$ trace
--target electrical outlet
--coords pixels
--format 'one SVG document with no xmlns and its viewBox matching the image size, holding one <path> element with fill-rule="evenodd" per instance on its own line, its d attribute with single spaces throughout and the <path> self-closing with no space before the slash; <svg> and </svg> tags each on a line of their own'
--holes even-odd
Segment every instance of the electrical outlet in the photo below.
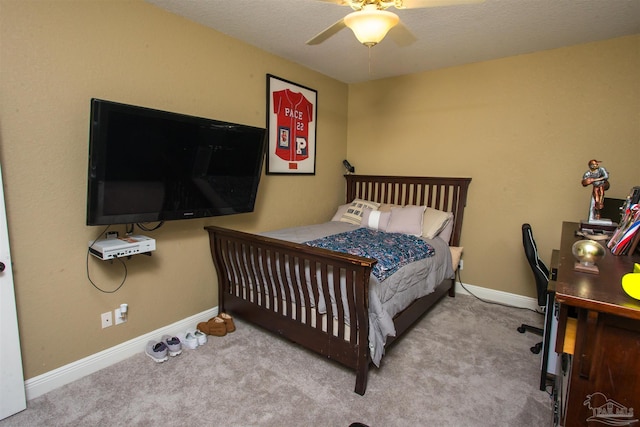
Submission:
<svg viewBox="0 0 640 427">
<path fill-rule="evenodd" d="M 112 314 L 110 310 L 109 312 L 103 313 L 101 315 L 102 328 L 106 328 L 111 326 L 113 325 Z"/>
<path fill-rule="evenodd" d="M 461 258 L 459 261 L 459 270 L 463 270 L 463 261 Z"/>
<path fill-rule="evenodd" d="M 122 309 L 118 308 L 114 310 L 115 325 L 118 325 L 126 322 L 127 320 L 126 316 L 123 318 L 121 315 L 121 310 Z"/>
</svg>

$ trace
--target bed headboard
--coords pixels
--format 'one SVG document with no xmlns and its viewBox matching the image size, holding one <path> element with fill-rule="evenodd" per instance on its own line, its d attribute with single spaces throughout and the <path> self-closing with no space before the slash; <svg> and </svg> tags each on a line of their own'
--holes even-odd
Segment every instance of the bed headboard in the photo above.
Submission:
<svg viewBox="0 0 640 427">
<path fill-rule="evenodd" d="M 454 213 L 454 227 L 449 246 L 459 246 L 464 210 L 466 205 L 467 193 L 471 178 L 426 177 L 358 175 L 344 175 L 347 183 L 346 201 L 350 202 L 357 198 L 383 203 L 402 205 L 425 205 L 432 208 Z"/>
</svg>

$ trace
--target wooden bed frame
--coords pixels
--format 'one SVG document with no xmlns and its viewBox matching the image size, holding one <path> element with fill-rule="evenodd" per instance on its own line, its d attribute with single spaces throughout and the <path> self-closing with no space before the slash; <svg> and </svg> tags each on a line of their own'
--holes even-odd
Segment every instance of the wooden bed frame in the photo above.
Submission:
<svg viewBox="0 0 640 427">
<path fill-rule="evenodd" d="M 365 394 L 369 367 L 371 360 L 368 342 L 369 327 L 368 308 L 368 290 L 370 273 L 377 260 L 322 249 L 214 226 L 207 226 L 212 257 L 217 272 L 219 293 L 219 311 L 229 313 L 284 337 L 304 347 L 356 371 L 355 393 Z M 384 203 L 403 205 L 423 205 L 454 213 L 454 225 L 449 246 L 459 246 L 464 210 L 470 178 L 409 177 L 383 176 L 345 175 L 347 185 L 346 202 L 359 198 Z M 397 333 L 395 337 L 388 337 L 387 346 L 394 341 L 446 294 L 455 296 L 455 280 L 446 278 L 431 294 L 415 301 L 393 319 Z M 341 304 L 326 304 L 326 316 L 313 309 L 321 291 L 326 302 L 335 295 L 335 301 L 346 300 L 346 308 Z M 333 271 L 340 274 L 347 286 L 333 286 Z M 309 285 L 304 282 L 305 270 L 320 272 L 308 275 Z M 335 318 L 334 322 L 325 320 Z"/>
</svg>

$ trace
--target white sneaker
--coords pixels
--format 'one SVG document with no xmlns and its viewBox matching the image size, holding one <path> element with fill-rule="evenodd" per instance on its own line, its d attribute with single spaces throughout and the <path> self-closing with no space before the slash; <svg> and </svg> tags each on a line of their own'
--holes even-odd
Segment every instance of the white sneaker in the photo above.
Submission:
<svg viewBox="0 0 640 427">
<path fill-rule="evenodd" d="M 207 335 L 202 332 L 198 330 L 194 330 L 196 331 L 193 331 L 193 334 L 196 338 L 199 346 L 204 345 L 207 341 Z"/>
<path fill-rule="evenodd" d="M 191 331 L 187 331 L 184 335 L 185 336 L 180 336 L 179 338 L 183 346 L 189 349 L 196 349 L 198 346 L 198 339 Z"/>
</svg>

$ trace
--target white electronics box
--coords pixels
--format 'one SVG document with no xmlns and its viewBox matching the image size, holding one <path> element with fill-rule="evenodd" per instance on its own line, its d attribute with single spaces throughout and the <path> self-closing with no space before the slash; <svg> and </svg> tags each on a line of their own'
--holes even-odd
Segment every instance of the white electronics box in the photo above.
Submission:
<svg viewBox="0 0 640 427">
<path fill-rule="evenodd" d="M 89 250 L 92 255 L 102 260 L 112 259 L 122 257 L 126 257 L 138 254 L 147 253 L 156 250 L 156 243 L 155 239 L 140 235 L 132 235 L 118 238 L 110 238 L 98 240 L 94 242 L 89 242 Z"/>
</svg>

